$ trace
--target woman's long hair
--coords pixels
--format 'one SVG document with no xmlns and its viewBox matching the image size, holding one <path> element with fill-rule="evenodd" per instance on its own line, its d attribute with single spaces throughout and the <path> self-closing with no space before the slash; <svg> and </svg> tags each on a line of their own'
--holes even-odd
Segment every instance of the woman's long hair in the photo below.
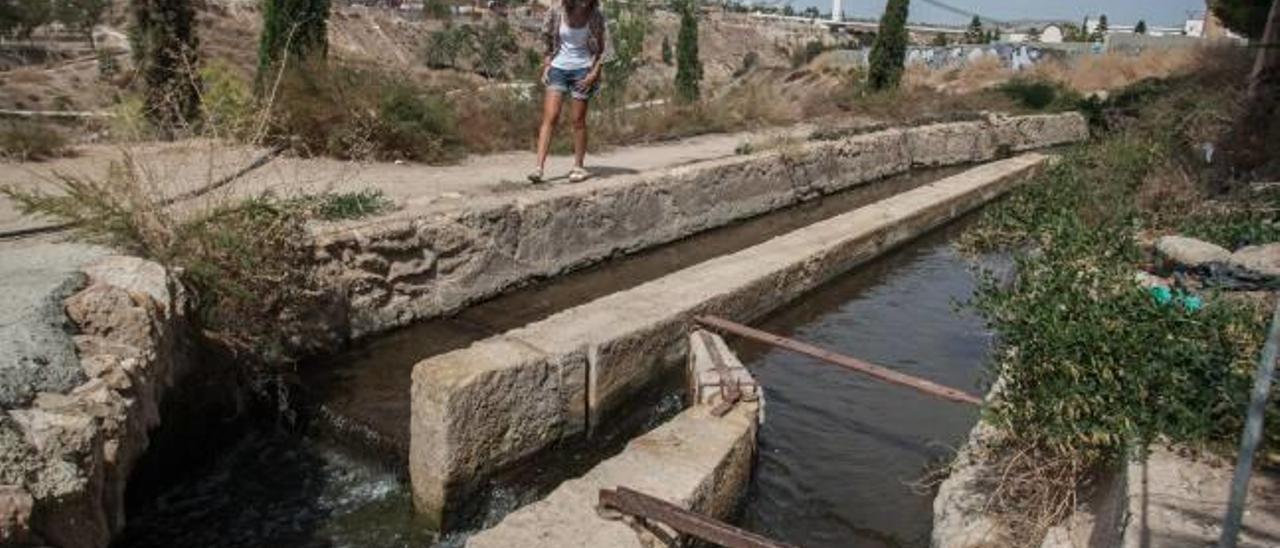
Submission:
<svg viewBox="0 0 1280 548">
<path fill-rule="evenodd" d="M 565 14 L 567 14 L 571 12 L 573 8 L 580 4 L 586 4 L 588 9 L 587 13 L 589 14 L 595 12 L 599 7 L 599 0 L 561 0 L 561 7 Z"/>
</svg>

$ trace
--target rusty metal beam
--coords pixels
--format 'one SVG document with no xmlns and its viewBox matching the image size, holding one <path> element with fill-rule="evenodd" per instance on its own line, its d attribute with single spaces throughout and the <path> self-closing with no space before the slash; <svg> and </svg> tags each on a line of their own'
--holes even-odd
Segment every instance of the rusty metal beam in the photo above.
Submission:
<svg viewBox="0 0 1280 548">
<path fill-rule="evenodd" d="M 728 548 L 796 548 L 791 545 L 777 542 L 757 534 L 732 526 L 698 513 L 693 512 L 657 498 L 620 486 L 615 490 L 601 489 L 599 493 L 599 503 L 602 507 L 647 520 L 663 523 L 680 533 L 692 536 L 704 541 Z"/>
<path fill-rule="evenodd" d="M 971 394 L 949 387 L 840 354 L 809 344 L 776 335 L 714 316 L 697 316 L 694 321 L 700 325 L 710 329 L 733 334 L 812 357 L 836 365 L 891 383 L 911 388 L 922 392 L 949 400 L 978 406 L 982 406 L 982 399 Z"/>
<path fill-rule="evenodd" d="M 722 401 L 710 411 L 715 417 L 721 417 L 728 413 L 742 398 L 741 390 L 737 382 L 720 353 L 718 347 L 713 340 L 713 336 L 702 330 L 699 337 L 705 347 L 712 362 L 714 369 L 721 379 L 721 391 Z"/>
</svg>

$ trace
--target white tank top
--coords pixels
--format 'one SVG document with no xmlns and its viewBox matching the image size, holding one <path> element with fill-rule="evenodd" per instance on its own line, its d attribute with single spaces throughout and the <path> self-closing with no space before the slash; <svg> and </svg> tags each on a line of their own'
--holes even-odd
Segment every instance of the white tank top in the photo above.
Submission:
<svg viewBox="0 0 1280 548">
<path fill-rule="evenodd" d="M 575 70 L 592 67 L 592 56 L 588 46 L 590 35 L 589 25 L 585 25 L 579 28 L 573 28 L 568 25 L 566 16 L 562 20 L 559 30 L 559 49 L 551 64 L 555 68 L 563 70 Z"/>
</svg>

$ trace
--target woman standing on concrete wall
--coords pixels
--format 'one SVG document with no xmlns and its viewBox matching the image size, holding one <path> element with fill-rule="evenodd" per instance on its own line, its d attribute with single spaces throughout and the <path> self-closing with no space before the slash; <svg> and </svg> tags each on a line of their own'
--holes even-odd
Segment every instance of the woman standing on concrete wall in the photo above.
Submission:
<svg viewBox="0 0 1280 548">
<path fill-rule="evenodd" d="M 536 184 L 544 179 L 544 170 L 553 132 L 566 95 L 572 99 L 570 108 L 573 126 L 575 163 L 569 174 L 569 181 L 577 182 L 587 179 L 591 174 L 583 167 L 587 144 L 587 110 L 589 101 L 599 88 L 600 74 L 606 43 L 606 22 L 597 0 L 562 0 L 560 4 L 548 10 L 542 30 L 545 47 L 543 63 L 543 81 L 546 91 L 537 148 L 537 166 L 528 178 Z"/>
</svg>

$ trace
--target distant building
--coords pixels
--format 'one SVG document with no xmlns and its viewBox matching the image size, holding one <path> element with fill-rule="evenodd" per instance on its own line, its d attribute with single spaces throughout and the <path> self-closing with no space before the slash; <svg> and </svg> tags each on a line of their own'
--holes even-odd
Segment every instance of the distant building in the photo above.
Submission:
<svg viewBox="0 0 1280 548">
<path fill-rule="evenodd" d="M 1205 20 L 1203 14 L 1186 19 L 1183 30 L 1183 34 L 1193 37 L 1204 37 L 1205 33 Z"/>
<path fill-rule="evenodd" d="M 1065 38 L 1065 34 L 1064 30 L 1060 25 L 1052 24 L 1044 27 L 1041 31 L 1039 41 L 1042 43 L 1062 43 Z"/>
</svg>

